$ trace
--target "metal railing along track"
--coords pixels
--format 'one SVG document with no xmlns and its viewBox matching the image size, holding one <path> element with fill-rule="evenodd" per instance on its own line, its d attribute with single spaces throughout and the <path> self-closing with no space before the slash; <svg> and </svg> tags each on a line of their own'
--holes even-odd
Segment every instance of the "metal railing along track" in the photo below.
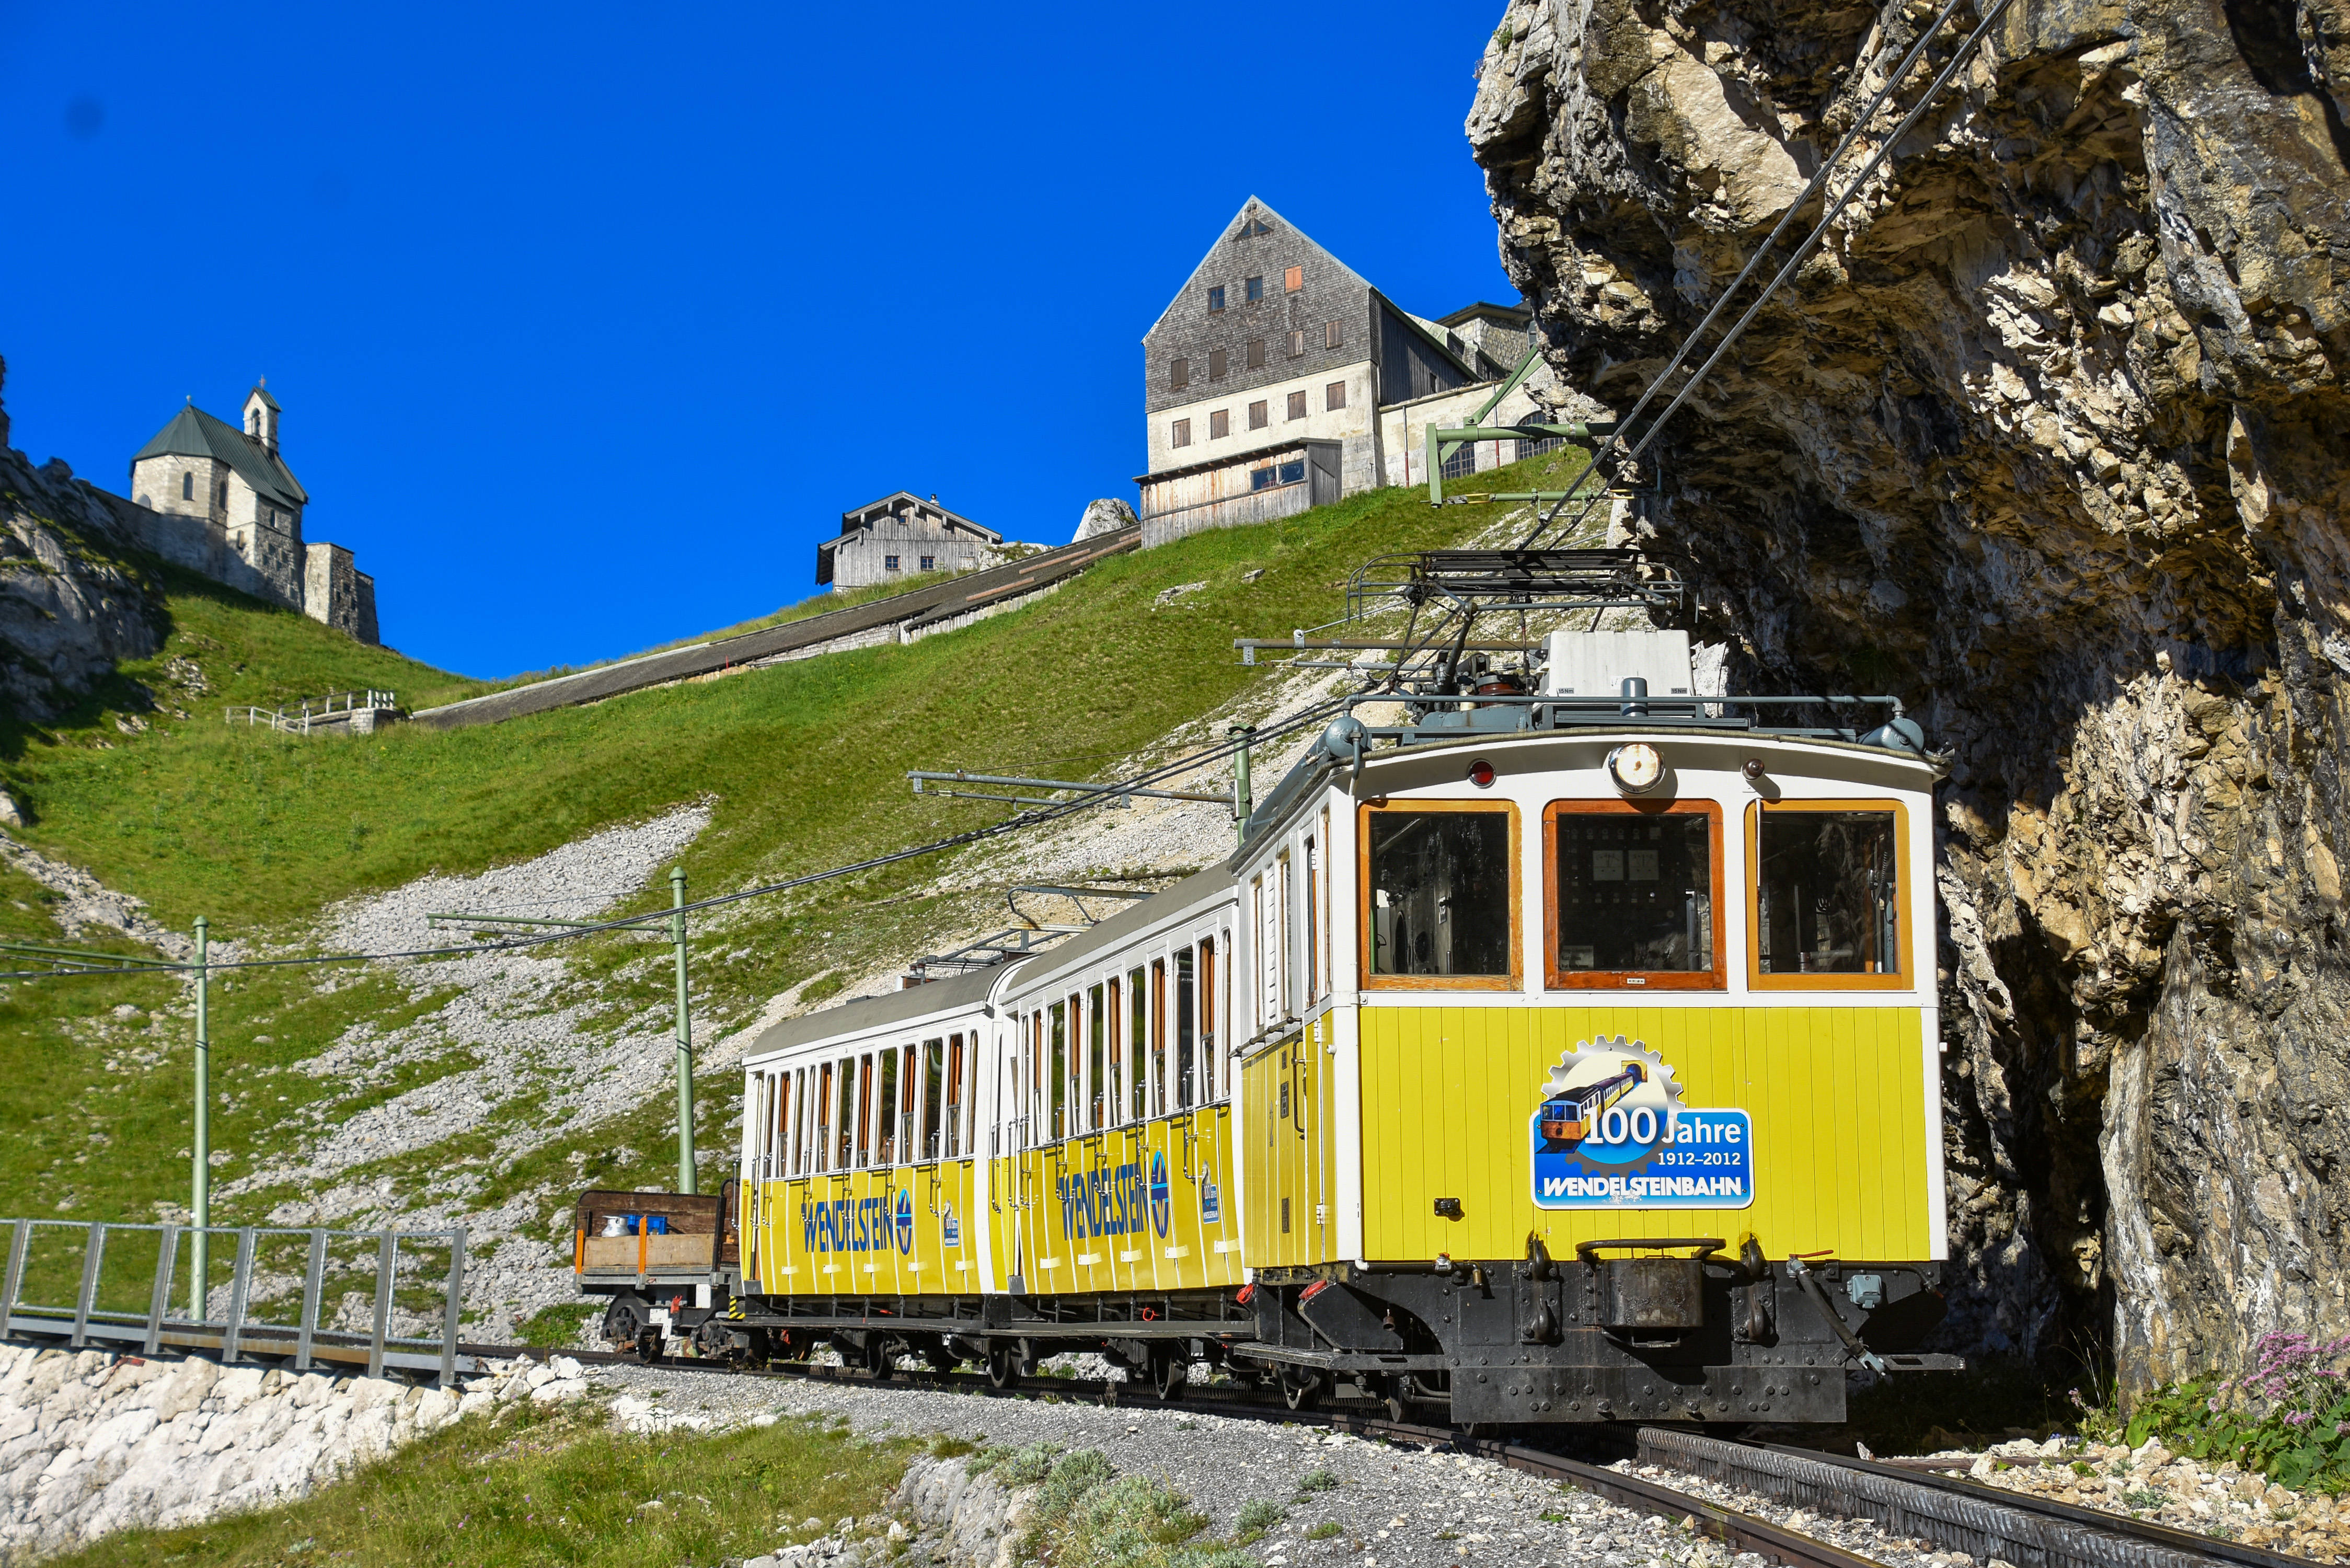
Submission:
<svg viewBox="0 0 2350 1568">
<path fill-rule="evenodd" d="M 0 1220 L 7 1234 L 5 1272 L 0 1275 L 0 1337 L 53 1342 L 70 1349 L 100 1348 L 152 1355 L 165 1349 L 216 1352 L 224 1365 L 258 1357 L 286 1359 L 297 1372 L 328 1362 L 379 1376 L 388 1368 L 436 1374 L 443 1387 L 481 1368 L 483 1357 L 461 1350 L 458 1338 L 466 1236 L 465 1230 L 359 1231 L 321 1228 L 206 1227 L 16 1219 Z M 366 1333 L 320 1325 L 330 1253 L 338 1241 L 371 1247 L 372 1322 Z M 436 1288 L 442 1333 L 429 1338 L 390 1333 L 403 1248 L 447 1252 L 447 1262 Z M 294 1323 L 271 1322 L 256 1315 L 273 1285 L 287 1277 L 264 1250 L 276 1238 L 305 1240 L 301 1298 Z M 111 1296 L 106 1289 L 109 1243 L 120 1258 L 123 1239 L 154 1237 L 151 1273 L 119 1281 Z M 234 1242 L 224 1313 L 215 1318 L 211 1308 L 220 1285 L 203 1261 L 208 1250 L 182 1242 L 217 1237 Z M 78 1279 L 71 1302 L 27 1299 L 36 1274 L 55 1281 Z M 35 1257 L 45 1231 L 68 1232 L 62 1252 L 46 1261 Z M 125 1296 L 142 1286 L 143 1301 L 125 1305 Z M 80 1255 L 71 1257 L 77 1232 Z"/>
</svg>

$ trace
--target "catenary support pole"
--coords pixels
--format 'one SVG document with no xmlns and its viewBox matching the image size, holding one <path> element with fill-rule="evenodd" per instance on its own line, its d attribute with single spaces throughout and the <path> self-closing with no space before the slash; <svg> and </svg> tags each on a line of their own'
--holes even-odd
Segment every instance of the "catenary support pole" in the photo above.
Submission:
<svg viewBox="0 0 2350 1568">
<path fill-rule="evenodd" d="M 686 876 L 681 867 L 673 868 L 671 875 L 673 894 L 672 935 L 675 951 L 677 1080 L 678 1084 L 678 1192 L 693 1195 L 697 1189 L 694 1141 L 691 1041 L 690 1024 L 686 921 L 683 908 L 686 902 Z"/>
<path fill-rule="evenodd" d="M 194 924 L 194 958 L 195 1000 L 193 1146 L 192 1149 L 191 1318 L 201 1324 L 206 1319 L 209 1208 L 209 1041 L 207 950 L 208 920 L 200 915 Z"/>
<path fill-rule="evenodd" d="M 1253 726 L 1235 724 L 1228 728 L 1228 737 L 1235 742 L 1233 809 L 1236 836 L 1241 843 L 1245 844 L 1247 823 L 1253 808 L 1250 774 L 1251 742 L 1254 733 Z"/>
</svg>

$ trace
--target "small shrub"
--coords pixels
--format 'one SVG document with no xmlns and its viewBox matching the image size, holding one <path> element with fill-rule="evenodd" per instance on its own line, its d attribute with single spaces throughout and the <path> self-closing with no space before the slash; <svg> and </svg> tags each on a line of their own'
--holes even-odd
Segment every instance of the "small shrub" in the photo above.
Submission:
<svg viewBox="0 0 2350 1568">
<path fill-rule="evenodd" d="M 1317 1468 L 1305 1475 L 1298 1483 L 1298 1490 L 1302 1495 L 1336 1490 L 1341 1484 L 1340 1480 L 1334 1470 L 1327 1468 Z"/>
<path fill-rule="evenodd" d="M 931 1437 L 927 1445 L 928 1451 L 934 1459 L 944 1459 L 962 1457 L 979 1452 L 979 1445 L 968 1439 L 943 1434 Z"/>
<path fill-rule="evenodd" d="M 974 1474 L 994 1473 L 998 1480 L 1006 1487 L 1032 1486 L 1045 1480 L 1052 1472 L 1055 1457 L 1062 1451 L 1058 1445 L 1042 1442 L 1016 1449 L 1006 1446 L 990 1446 L 980 1449 L 971 1471 Z"/>
<path fill-rule="evenodd" d="M 2339 1492 L 2350 1486 L 2350 1375 L 2345 1364 L 2350 1336 L 2322 1342 L 2299 1334 L 2277 1334 L 2259 1342 L 2255 1367 L 2241 1378 L 2176 1384 L 2146 1398 L 2132 1411 L 2123 1439 L 2134 1449 L 2154 1437 L 2173 1451 L 2213 1465 L 2230 1460 L 2288 1489 Z"/>
<path fill-rule="evenodd" d="M 2168 1493 L 2158 1490 L 2140 1488 L 2128 1490 L 2124 1495 L 2124 1501 L 2130 1508 L 2150 1510 L 2158 1509 L 2168 1504 L 2172 1500 Z"/>
<path fill-rule="evenodd" d="M 1342 1528 L 1336 1521 L 1326 1521 L 1315 1525 L 1305 1532 L 1305 1540 L 1315 1541 L 1331 1539 L 1342 1534 Z"/>
<path fill-rule="evenodd" d="M 1281 1504 L 1267 1501 L 1263 1497 L 1241 1504 L 1241 1518 L 1239 1521 L 1239 1537 L 1243 1547 L 1253 1540 L 1262 1540 L 1265 1532 L 1281 1521 Z"/>
</svg>

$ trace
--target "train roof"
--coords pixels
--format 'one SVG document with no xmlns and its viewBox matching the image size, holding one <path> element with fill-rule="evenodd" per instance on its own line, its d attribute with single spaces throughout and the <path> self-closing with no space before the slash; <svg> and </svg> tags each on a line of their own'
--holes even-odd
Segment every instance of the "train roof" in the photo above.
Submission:
<svg viewBox="0 0 2350 1568">
<path fill-rule="evenodd" d="M 1139 901 L 1062 944 L 1048 950 L 1039 961 L 1039 968 L 1031 971 L 1032 978 L 1077 966 L 1103 950 L 1114 947 L 1202 897 L 1230 888 L 1235 878 L 1228 864 L 1220 862 L 1144 900 Z"/>
<path fill-rule="evenodd" d="M 809 1012 L 768 1027 L 743 1053 L 746 1060 L 774 1054 L 795 1046 L 875 1029 L 957 1009 L 974 1009 L 984 1004 L 1006 971 L 1001 966 Z"/>
</svg>

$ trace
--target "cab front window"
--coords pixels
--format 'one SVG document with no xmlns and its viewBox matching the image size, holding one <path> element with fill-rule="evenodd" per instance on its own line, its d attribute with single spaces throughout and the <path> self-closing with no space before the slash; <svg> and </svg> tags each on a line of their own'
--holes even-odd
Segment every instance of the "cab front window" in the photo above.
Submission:
<svg viewBox="0 0 2350 1568">
<path fill-rule="evenodd" d="M 1505 806 L 1451 806 L 1444 802 L 1365 809 L 1363 884 L 1368 904 L 1364 927 L 1364 972 L 1370 986 L 1515 988 L 1517 943 L 1514 939 L 1516 826 L 1514 810 Z"/>
<path fill-rule="evenodd" d="M 1716 988 L 1721 984 L 1718 956 L 1722 946 L 1719 898 L 1721 844 L 1719 807 L 1702 801 L 1639 807 L 1621 801 L 1556 801 L 1545 811 L 1545 873 L 1549 887 L 1548 983 L 1555 988 L 1598 987 Z"/>
<path fill-rule="evenodd" d="M 1900 808 L 1865 803 L 1803 803 L 1757 808 L 1754 819 L 1753 959 L 1755 983 L 1771 987 L 1902 984 L 1905 969 Z"/>
</svg>

